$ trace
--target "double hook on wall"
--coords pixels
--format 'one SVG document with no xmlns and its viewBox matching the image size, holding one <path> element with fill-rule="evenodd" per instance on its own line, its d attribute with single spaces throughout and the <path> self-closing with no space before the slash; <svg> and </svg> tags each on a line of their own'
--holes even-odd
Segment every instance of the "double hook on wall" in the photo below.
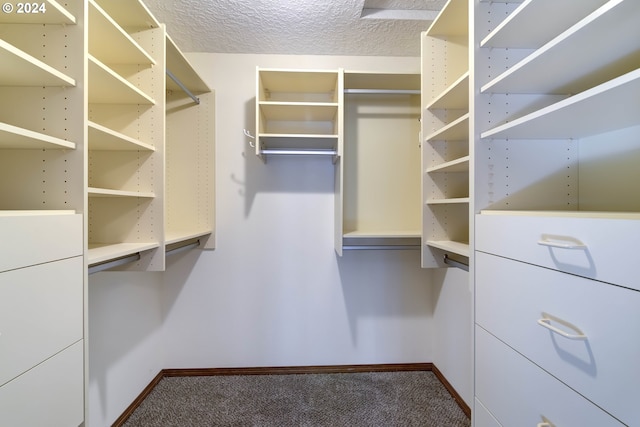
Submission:
<svg viewBox="0 0 640 427">
<path fill-rule="evenodd" d="M 249 131 L 245 129 L 243 129 L 243 134 L 252 140 L 249 140 L 249 145 L 253 148 L 255 148 L 255 136 L 251 135 Z M 254 141 L 250 141 L 253 140 L 254 140 Z"/>
</svg>

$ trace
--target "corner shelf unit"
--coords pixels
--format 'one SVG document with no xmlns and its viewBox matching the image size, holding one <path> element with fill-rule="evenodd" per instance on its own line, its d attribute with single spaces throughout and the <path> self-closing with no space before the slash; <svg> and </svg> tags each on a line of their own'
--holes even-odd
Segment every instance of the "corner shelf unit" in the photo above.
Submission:
<svg viewBox="0 0 640 427">
<path fill-rule="evenodd" d="M 256 155 L 264 159 L 264 155 L 327 155 L 335 158 L 340 155 L 340 145 L 343 87 L 342 70 L 329 71 L 315 70 L 267 69 L 258 67 L 256 74 L 257 78 L 256 87 L 256 140 L 255 145 Z"/>
<path fill-rule="evenodd" d="M 470 257 L 471 176 L 470 165 L 473 160 L 473 151 L 470 146 L 470 84 L 469 61 L 468 0 L 449 0 L 429 29 L 422 34 L 422 56 L 423 60 L 422 77 L 422 186 L 423 210 L 422 227 L 422 267 L 446 267 L 446 259 L 449 254 L 459 259 Z"/>
<path fill-rule="evenodd" d="M 336 165 L 335 244 L 337 254 L 342 255 L 344 250 L 359 249 L 420 249 L 420 190 L 419 186 L 420 166 L 420 150 L 418 141 L 420 109 L 420 75 L 408 73 L 391 73 L 345 70 L 344 75 L 344 141 L 341 156 Z"/>
</svg>

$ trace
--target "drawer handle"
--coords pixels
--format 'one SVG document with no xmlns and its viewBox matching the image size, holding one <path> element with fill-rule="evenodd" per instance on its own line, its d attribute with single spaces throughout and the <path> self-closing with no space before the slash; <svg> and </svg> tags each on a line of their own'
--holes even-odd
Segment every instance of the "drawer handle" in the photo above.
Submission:
<svg viewBox="0 0 640 427">
<path fill-rule="evenodd" d="M 587 336 L 578 328 L 570 323 L 554 317 L 549 315 L 542 314 L 546 316 L 538 320 L 537 323 L 541 326 L 551 331 L 568 339 L 575 340 L 586 340 Z M 564 331 L 552 325 L 551 322 L 553 320 L 562 324 L 576 331 L 578 334 L 572 334 Z"/>
<path fill-rule="evenodd" d="M 586 248 L 586 245 L 576 239 L 570 237 L 545 235 L 543 234 L 540 239 L 537 243 L 540 245 L 549 247 L 565 249 L 582 249 Z"/>
</svg>

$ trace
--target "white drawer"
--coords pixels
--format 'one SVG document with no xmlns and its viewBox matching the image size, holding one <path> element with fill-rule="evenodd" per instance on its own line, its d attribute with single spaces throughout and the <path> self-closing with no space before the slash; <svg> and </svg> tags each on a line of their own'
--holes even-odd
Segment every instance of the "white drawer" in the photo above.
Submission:
<svg viewBox="0 0 640 427">
<path fill-rule="evenodd" d="M 511 427 L 529 426 L 534 427 L 540 423 L 548 422 L 555 426 L 587 426 L 610 427 L 623 425 L 605 412 L 535 365 L 477 325 L 476 330 L 476 397 L 491 413 L 501 425 Z"/>
<path fill-rule="evenodd" d="M 47 215 L 33 214 L 11 214 L 4 212 L 0 217 L 0 272 L 51 261 L 82 255 L 83 251 L 83 231 L 82 215 L 76 214 L 51 214 Z"/>
<path fill-rule="evenodd" d="M 81 341 L 10 382 L 0 388 L 0 426 L 48 426 L 73 427 L 81 425 L 84 419 L 84 402 L 83 391 L 84 387 L 83 372 L 83 342 Z"/>
<path fill-rule="evenodd" d="M 640 348 L 640 292 L 483 253 L 476 253 L 476 322 L 534 362 L 624 422 L 631 423 L 640 421 L 640 363 Z M 568 322 L 584 333 L 587 339 L 572 339 L 551 331 L 538 322 L 546 317 L 548 324 L 572 335 L 579 334 L 570 326 L 562 322 Z"/>
<path fill-rule="evenodd" d="M 0 386 L 49 357 L 81 339 L 83 334 L 83 267 L 82 256 L 59 261 L 0 273 Z"/>
<path fill-rule="evenodd" d="M 640 282 L 635 271 L 640 262 L 640 219 L 623 219 L 639 216 L 633 215 L 599 214 L 599 217 L 580 213 L 548 215 L 525 213 L 494 214 L 484 214 L 476 215 L 476 250 L 551 268 L 594 279 L 640 290 Z M 560 247 L 564 245 L 577 245 L 579 242 L 585 246 L 571 249 Z M 550 246 L 538 243 L 543 242 Z"/>
</svg>

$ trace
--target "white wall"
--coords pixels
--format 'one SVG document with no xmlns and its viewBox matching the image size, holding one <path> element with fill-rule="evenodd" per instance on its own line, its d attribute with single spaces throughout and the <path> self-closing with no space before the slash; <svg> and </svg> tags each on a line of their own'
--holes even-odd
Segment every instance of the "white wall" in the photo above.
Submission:
<svg viewBox="0 0 640 427">
<path fill-rule="evenodd" d="M 270 157 L 265 165 L 254 155 L 243 132 L 244 127 L 255 134 L 255 67 L 262 67 L 406 71 L 419 72 L 419 58 L 394 58 L 214 54 L 193 54 L 189 58 L 216 92 L 216 183 L 217 247 L 214 251 L 188 254 L 170 262 L 164 285 L 166 361 L 168 367 L 270 366 L 426 362 L 432 361 L 432 305 L 428 271 L 420 269 L 419 251 L 353 251 L 340 258 L 333 251 L 334 166 L 329 158 Z"/>
</svg>

